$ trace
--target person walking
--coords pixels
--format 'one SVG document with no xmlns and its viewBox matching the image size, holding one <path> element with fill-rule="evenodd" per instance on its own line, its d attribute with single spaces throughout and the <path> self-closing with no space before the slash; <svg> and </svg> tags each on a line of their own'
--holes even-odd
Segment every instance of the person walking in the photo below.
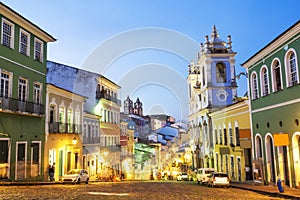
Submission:
<svg viewBox="0 0 300 200">
<path fill-rule="evenodd" d="M 50 167 L 49 171 L 50 181 L 54 181 L 55 165 L 55 163 L 52 163 L 54 164 Z M 50 165 L 49 164 L 49 166 L 50 166 Z"/>
</svg>

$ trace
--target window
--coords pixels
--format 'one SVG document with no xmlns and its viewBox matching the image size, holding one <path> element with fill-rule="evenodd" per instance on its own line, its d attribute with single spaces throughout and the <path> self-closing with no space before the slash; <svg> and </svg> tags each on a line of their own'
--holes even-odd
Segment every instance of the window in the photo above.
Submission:
<svg viewBox="0 0 300 200">
<path fill-rule="evenodd" d="M 51 105 L 50 108 L 49 122 L 51 123 L 55 122 L 55 106 Z"/>
<path fill-rule="evenodd" d="M 216 128 L 215 131 L 215 144 L 218 144 L 218 132 Z"/>
<path fill-rule="evenodd" d="M 5 46 L 11 48 L 15 47 L 14 46 L 14 25 L 6 20 L 4 18 L 2 21 L 2 38 L 1 43 Z"/>
<path fill-rule="evenodd" d="M 225 127 L 224 130 L 224 145 L 227 145 L 227 131 Z"/>
<path fill-rule="evenodd" d="M 257 99 L 258 97 L 258 88 L 257 77 L 256 73 L 253 73 L 251 77 L 251 86 L 252 96 L 252 100 Z"/>
<path fill-rule="evenodd" d="M 35 38 L 34 45 L 34 59 L 40 62 L 43 62 L 43 42 Z"/>
<path fill-rule="evenodd" d="M 273 84 L 273 92 L 275 92 L 282 89 L 281 76 L 281 68 L 278 60 L 275 60 L 272 66 Z"/>
<path fill-rule="evenodd" d="M 10 82 L 11 74 L 5 72 L 1 72 L 0 83 L 0 96 L 3 97 L 10 97 Z"/>
<path fill-rule="evenodd" d="M 28 33 L 23 30 L 21 30 L 20 33 L 20 44 L 19 49 L 20 53 L 25 55 L 29 56 L 30 42 L 30 37 L 29 33 Z"/>
<path fill-rule="evenodd" d="M 235 177 L 234 166 L 234 157 L 232 156 L 230 157 L 231 171 L 231 178 L 234 178 Z"/>
<path fill-rule="evenodd" d="M 290 51 L 287 55 L 287 61 L 286 59 L 287 69 L 287 74 L 288 78 L 287 76 L 288 84 L 286 85 L 291 86 L 296 85 L 298 82 L 298 75 L 296 59 L 295 53 L 292 51 Z"/>
<path fill-rule="evenodd" d="M 68 109 L 67 114 L 67 122 L 69 125 L 73 124 L 73 114 L 72 109 Z"/>
<path fill-rule="evenodd" d="M 233 135 L 232 128 L 229 128 L 229 144 L 232 145 L 233 143 Z"/>
<path fill-rule="evenodd" d="M 261 86 L 262 96 L 268 95 L 269 93 L 269 86 L 268 81 L 269 83 L 268 76 L 268 72 L 266 67 L 263 67 L 261 70 L 261 81 L 262 85 Z"/>
<path fill-rule="evenodd" d="M 27 99 L 27 80 L 22 78 L 20 78 L 19 81 L 18 85 L 18 89 L 19 101 L 26 101 Z"/>
<path fill-rule="evenodd" d="M 34 103 L 39 104 L 41 104 L 41 84 L 39 83 L 34 83 L 34 87 L 33 98 Z"/>
<path fill-rule="evenodd" d="M 31 144 L 32 150 L 32 163 L 37 164 L 39 163 L 39 156 L 40 152 L 39 147 L 39 143 L 33 143 Z"/>
<path fill-rule="evenodd" d="M 217 83 L 225 83 L 226 81 L 226 67 L 224 63 L 217 63 L 216 68 L 216 73 Z"/>
<path fill-rule="evenodd" d="M 9 147 L 10 149 L 9 145 L 9 141 L 7 140 L 0 140 L 0 164 L 7 163 L 8 163 Z"/>
<path fill-rule="evenodd" d="M 239 128 L 237 127 L 235 127 L 235 131 L 236 141 L 236 146 L 240 146 L 240 139 Z"/>
<path fill-rule="evenodd" d="M 59 122 L 61 123 L 65 123 L 65 109 L 61 107 L 59 109 Z"/>
<path fill-rule="evenodd" d="M 219 136 L 220 140 L 219 141 L 221 145 L 223 141 L 222 135 L 222 131 L 220 127 L 219 132 Z"/>
</svg>

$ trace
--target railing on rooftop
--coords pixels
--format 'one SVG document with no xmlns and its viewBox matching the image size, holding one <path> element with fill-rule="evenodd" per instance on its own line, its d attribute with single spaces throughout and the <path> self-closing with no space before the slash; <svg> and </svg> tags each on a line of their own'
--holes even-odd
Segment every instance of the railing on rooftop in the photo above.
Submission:
<svg viewBox="0 0 300 200">
<path fill-rule="evenodd" d="M 117 105 L 121 105 L 121 100 L 117 99 L 118 98 L 113 97 L 110 95 L 104 93 L 100 91 L 97 91 L 96 94 L 96 99 L 99 100 L 103 98 L 107 100 L 111 101 L 117 104 Z"/>
</svg>

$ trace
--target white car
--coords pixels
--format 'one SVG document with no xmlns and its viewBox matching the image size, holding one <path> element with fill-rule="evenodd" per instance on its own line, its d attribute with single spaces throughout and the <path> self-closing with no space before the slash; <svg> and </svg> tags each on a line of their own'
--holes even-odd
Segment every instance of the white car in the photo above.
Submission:
<svg viewBox="0 0 300 200">
<path fill-rule="evenodd" d="M 208 175 L 208 180 L 207 184 L 208 188 L 209 186 L 211 187 L 220 186 L 229 187 L 230 185 L 230 180 L 227 174 L 222 172 L 216 172 L 214 173 L 209 176 Z"/>
<path fill-rule="evenodd" d="M 86 170 L 82 169 L 72 169 L 69 171 L 64 175 L 60 177 L 60 180 L 64 183 L 76 183 L 81 184 L 79 183 L 83 182 L 87 184 L 88 184 L 89 178 L 88 172 Z"/>
<path fill-rule="evenodd" d="M 216 171 L 212 168 L 201 168 L 197 170 L 197 174 L 196 175 L 198 184 L 202 184 L 202 185 L 206 183 L 207 183 L 208 179 L 208 176 L 212 174 L 212 173 Z"/>
<path fill-rule="evenodd" d="M 177 181 L 188 181 L 189 179 L 189 177 L 187 173 L 185 172 L 181 172 L 183 173 L 179 173 L 177 177 Z"/>
</svg>

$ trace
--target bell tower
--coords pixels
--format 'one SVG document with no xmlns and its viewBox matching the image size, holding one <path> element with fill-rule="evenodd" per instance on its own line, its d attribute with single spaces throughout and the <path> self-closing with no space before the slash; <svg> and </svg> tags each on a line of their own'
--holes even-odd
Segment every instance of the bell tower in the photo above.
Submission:
<svg viewBox="0 0 300 200">
<path fill-rule="evenodd" d="M 231 36 L 227 36 L 227 42 L 223 41 L 219 36 L 215 24 L 212 28 L 210 37 L 207 35 L 204 42 L 200 44 L 200 51 L 198 52 L 196 62 L 191 62 L 188 68 L 189 72 L 187 80 L 189 88 L 189 124 L 191 139 L 191 143 L 193 143 L 193 148 L 199 151 L 195 158 L 200 159 L 196 162 L 197 168 L 204 167 L 214 167 L 213 158 L 213 143 L 212 122 L 209 114 L 214 111 L 221 109 L 233 103 L 233 99 L 237 93 L 237 84 L 235 78 L 235 58 L 236 53 L 232 50 L 232 45 Z"/>
</svg>

